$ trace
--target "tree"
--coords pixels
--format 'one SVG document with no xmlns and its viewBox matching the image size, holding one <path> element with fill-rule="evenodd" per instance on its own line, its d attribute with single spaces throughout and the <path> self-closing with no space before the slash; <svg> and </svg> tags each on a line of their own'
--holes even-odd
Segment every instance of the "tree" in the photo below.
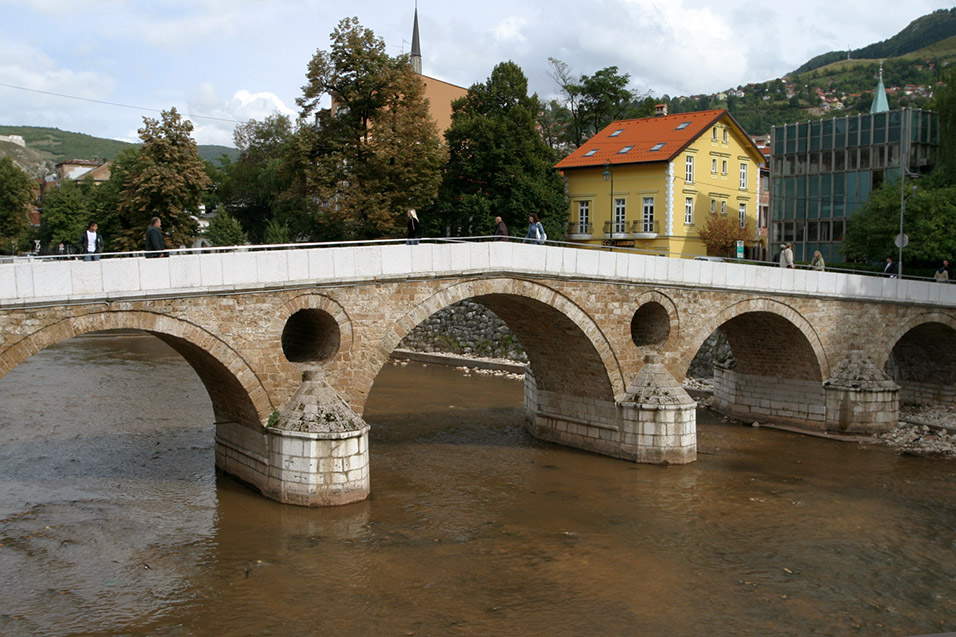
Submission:
<svg viewBox="0 0 956 637">
<path fill-rule="evenodd" d="M 950 70 L 944 74 L 943 83 L 936 91 L 934 97 L 934 107 L 937 113 L 939 128 L 939 146 L 937 154 L 935 173 L 944 181 L 948 183 L 956 183 L 956 70 Z"/>
<path fill-rule="evenodd" d="M 219 212 L 210 222 L 208 227 L 205 232 L 205 236 L 213 246 L 230 246 L 245 245 L 247 242 L 247 238 L 238 220 L 233 217 L 223 210 Z"/>
<path fill-rule="evenodd" d="M 519 67 L 511 61 L 497 64 L 486 83 L 472 85 L 466 96 L 453 102 L 452 124 L 446 133 L 450 157 L 442 184 L 440 203 L 434 219 L 425 219 L 422 224 L 437 223 L 449 234 L 492 234 L 495 215 L 500 215 L 509 227 L 516 229 L 524 227 L 530 214 L 538 213 L 550 237 L 558 239 L 564 236 L 566 217 L 563 182 L 553 167 L 555 157 L 536 129 L 535 117 L 539 110 L 538 97 L 527 93 L 527 80 Z"/>
<path fill-rule="evenodd" d="M 47 188 L 41 201 L 41 219 L 40 238 L 45 244 L 54 246 L 61 242 L 67 245 L 75 244 L 90 222 L 99 221 L 100 203 L 97 191 L 100 187 L 87 180 L 75 181 L 66 179 L 59 186 Z"/>
<path fill-rule="evenodd" d="M 932 266 L 944 258 L 951 259 L 956 253 L 956 237 L 951 230 L 956 224 L 956 186 L 938 187 L 925 187 L 921 185 L 914 194 L 908 186 L 905 204 L 904 231 L 910 239 L 904 251 L 904 261 L 924 266 Z M 871 194 L 868 202 L 854 214 L 843 242 L 843 255 L 848 262 L 869 263 L 881 261 L 888 256 L 895 256 L 898 250 L 894 242 L 900 228 L 900 182 L 896 180 L 886 183 Z"/>
<path fill-rule="evenodd" d="M 305 216 L 307 208 L 304 198 L 295 189 L 297 171 L 300 167 L 298 161 L 297 132 L 290 118 L 277 112 L 261 121 L 253 120 L 235 127 L 234 140 L 240 154 L 235 163 L 225 163 L 223 169 L 224 176 L 219 189 L 220 200 L 232 216 L 237 219 L 254 243 L 269 242 L 265 237 L 266 228 L 273 220 L 279 220 L 280 225 L 287 225 L 290 220 Z"/>
<path fill-rule="evenodd" d="M 145 230 L 153 216 L 159 216 L 173 246 L 191 244 L 198 233 L 198 223 L 195 217 L 203 192 L 211 182 L 192 136 L 193 124 L 183 118 L 173 109 L 161 113 L 161 121 L 144 117 L 144 126 L 138 132 L 143 145 L 134 163 L 123 177 L 123 187 L 119 194 L 118 213 L 119 228 L 113 243 L 118 249 L 133 250 L 142 249 Z"/>
<path fill-rule="evenodd" d="M 31 227 L 29 219 L 30 205 L 34 199 L 34 189 L 33 182 L 27 174 L 14 164 L 10 158 L 3 156 L 0 160 L 0 250 L 9 248 L 14 254 Z"/>
<path fill-rule="evenodd" d="M 445 157 L 436 126 L 430 117 L 422 83 L 409 66 L 407 56 L 392 57 L 386 54 L 384 41 L 360 25 L 355 17 L 342 20 L 332 34 L 331 51 L 318 51 L 309 64 L 306 85 L 299 100 L 302 121 L 315 121 L 315 126 L 304 127 L 299 140 L 305 157 L 304 182 L 310 203 L 311 223 L 309 233 L 313 238 L 351 239 L 399 236 L 404 228 L 407 208 L 426 208 L 435 198 Z M 331 97 L 333 108 L 320 109 L 320 100 L 326 96 Z"/>
<path fill-rule="evenodd" d="M 735 256 L 736 241 L 746 241 L 753 236 L 753 230 L 748 219 L 744 227 L 740 226 L 739 221 L 735 218 L 723 215 L 713 215 L 708 220 L 698 231 L 698 235 L 705 245 L 709 255 L 724 256 Z"/>
</svg>

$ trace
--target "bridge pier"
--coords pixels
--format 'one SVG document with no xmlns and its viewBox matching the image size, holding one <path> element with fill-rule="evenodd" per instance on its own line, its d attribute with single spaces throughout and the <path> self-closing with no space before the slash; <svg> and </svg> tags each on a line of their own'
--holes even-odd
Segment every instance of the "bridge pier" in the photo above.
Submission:
<svg viewBox="0 0 956 637">
<path fill-rule="evenodd" d="M 839 365 L 833 369 L 831 376 L 824 384 L 826 400 L 826 431 L 869 434 L 886 432 L 894 428 L 898 422 L 900 387 L 892 380 L 861 350 L 851 350 Z"/>
<path fill-rule="evenodd" d="M 528 431 L 537 438 L 613 457 L 651 464 L 684 464 L 696 461 L 696 403 L 661 363 L 658 355 L 648 355 L 642 368 L 628 390 L 624 400 L 618 402 L 538 390 L 534 376 L 529 367 L 525 371 L 525 402 Z"/>
<path fill-rule="evenodd" d="M 286 407 L 269 421 L 271 426 L 257 431 L 236 423 L 218 424 L 216 434 L 216 466 L 260 490 L 265 496 L 283 503 L 307 506 L 331 506 L 347 504 L 365 499 L 369 493 L 368 425 L 314 372 L 305 372 L 304 381 Z"/>
</svg>

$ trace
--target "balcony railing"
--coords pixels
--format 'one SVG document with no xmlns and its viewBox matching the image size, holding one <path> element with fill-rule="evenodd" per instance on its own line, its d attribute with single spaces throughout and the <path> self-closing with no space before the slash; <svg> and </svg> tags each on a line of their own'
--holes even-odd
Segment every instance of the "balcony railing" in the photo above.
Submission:
<svg viewBox="0 0 956 637">
<path fill-rule="evenodd" d="M 593 234 L 593 223 L 570 222 L 568 225 L 568 230 L 569 238 L 574 239 L 585 239 L 590 238 Z"/>
<path fill-rule="evenodd" d="M 659 233 L 658 231 L 659 221 L 652 219 L 650 220 L 638 220 L 633 223 L 631 230 L 632 236 L 636 239 L 651 239 L 656 238 Z"/>
<path fill-rule="evenodd" d="M 607 239 L 625 239 L 630 237 L 627 221 L 605 221 L 603 230 L 604 234 Z"/>
</svg>

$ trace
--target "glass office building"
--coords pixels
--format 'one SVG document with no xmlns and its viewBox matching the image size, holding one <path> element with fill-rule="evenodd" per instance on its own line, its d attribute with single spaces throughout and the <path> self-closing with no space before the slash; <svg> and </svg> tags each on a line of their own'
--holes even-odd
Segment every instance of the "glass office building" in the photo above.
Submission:
<svg viewBox="0 0 956 637">
<path fill-rule="evenodd" d="M 854 213 L 868 200 L 870 193 L 884 182 L 898 181 L 902 162 L 910 173 L 925 172 L 933 166 L 938 140 L 938 121 L 934 112 L 918 109 L 898 109 L 774 127 L 772 131 L 771 177 L 771 244 L 769 254 L 775 254 L 780 243 L 793 242 L 795 261 L 810 261 L 815 250 L 820 250 L 826 262 L 842 262 L 842 240 Z"/>
</svg>

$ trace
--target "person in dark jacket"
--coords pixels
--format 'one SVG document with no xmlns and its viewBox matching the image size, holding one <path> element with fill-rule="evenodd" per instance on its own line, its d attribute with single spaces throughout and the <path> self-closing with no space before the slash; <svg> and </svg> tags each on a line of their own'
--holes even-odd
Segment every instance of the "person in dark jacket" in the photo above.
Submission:
<svg viewBox="0 0 956 637">
<path fill-rule="evenodd" d="M 104 250 L 104 241 L 101 234 L 98 231 L 98 225 L 95 221 L 90 223 L 87 230 L 83 232 L 78 242 L 79 252 L 84 255 L 84 261 L 99 261 L 100 255 Z"/>
<path fill-rule="evenodd" d="M 148 254 L 144 255 L 148 258 L 164 257 L 168 255 L 164 251 L 166 247 L 165 240 L 160 229 L 161 225 L 161 221 L 159 217 L 153 217 L 150 225 L 146 231 L 146 250 Z"/>
<path fill-rule="evenodd" d="M 419 238 L 421 235 L 421 226 L 415 209 L 409 209 L 407 214 L 408 218 L 407 228 L 406 245 L 417 245 L 419 242 Z"/>
<path fill-rule="evenodd" d="M 509 235 L 507 227 L 500 216 L 495 217 L 496 224 L 496 228 L 494 232 L 495 240 L 500 241 L 506 241 Z"/>
</svg>

